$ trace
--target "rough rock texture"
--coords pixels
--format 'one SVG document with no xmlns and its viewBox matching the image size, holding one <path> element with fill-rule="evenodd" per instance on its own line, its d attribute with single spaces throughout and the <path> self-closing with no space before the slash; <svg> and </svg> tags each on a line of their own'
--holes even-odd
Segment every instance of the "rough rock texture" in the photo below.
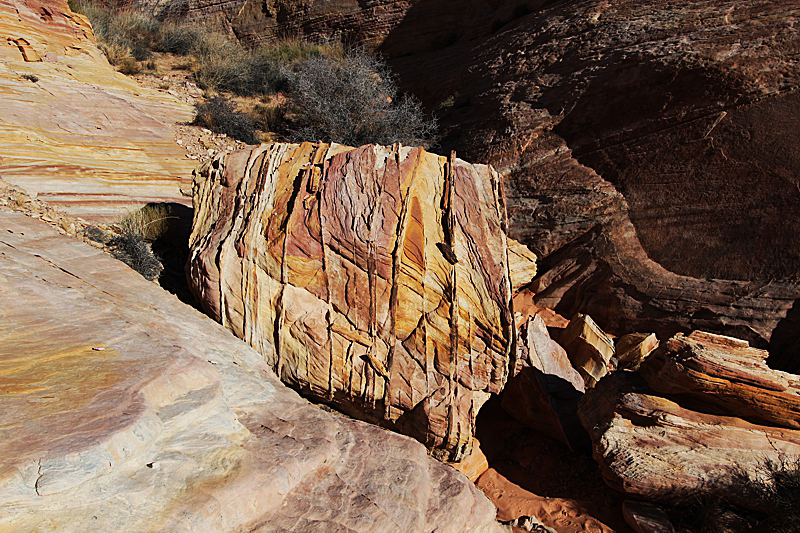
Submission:
<svg viewBox="0 0 800 533">
<path fill-rule="evenodd" d="M 587 388 L 593 387 L 602 377 L 615 369 L 614 355 L 615 351 L 613 340 L 603 331 L 597 325 L 589 315 L 578 314 L 572 319 L 567 327 L 559 336 L 559 341 L 564 347 L 571 363 L 583 379 Z"/>
<path fill-rule="evenodd" d="M 506 381 L 512 343 L 511 291 L 502 191 L 497 174 L 489 167 L 429 154 L 420 148 L 367 146 L 356 149 L 335 145 L 305 143 L 263 145 L 218 158 L 198 172 L 194 192 L 195 217 L 190 242 L 189 282 L 207 312 L 259 351 L 284 381 L 317 398 L 340 406 L 355 416 L 383 422 L 422 441 L 439 456 L 456 462 L 468 452 L 478 410 L 491 393 L 499 393 Z"/>
<path fill-rule="evenodd" d="M 65 0 L 4 0 L 0 6 L 0 175 L 7 181 L 50 203 L 64 208 L 69 214 L 89 220 L 100 220 L 118 216 L 131 206 L 153 201 L 190 203 L 180 192 L 181 183 L 188 187 L 193 162 L 185 158 L 183 150 L 173 141 L 172 122 L 192 119 L 191 107 L 166 94 L 140 87 L 132 80 L 113 70 L 95 44 L 93 34 L 86 18 L 70 11 Z M 37 82 L 26 79 L 24 75 L 36 76 Z"/>
<path fill-rule="evenodd" d="M 519 326 L 519 333 L 517 337 L 515 362 L 512 374 L 503 392 L 502 406 L 510 415 L 527 425 L 565 443 L 573 449 L 581 447 L 586 437 L 577 417 L 577 406 L 585 390 L 583 378 L 572 366 L 565 350 L 550 338 L 545 322 L 541 316 L 535 315 Z"/>
<path fill-rule="evenodd" d="M 16 213 L 0 212 L 0 300 L 14 304 L 0 307 L 0 491 L 2 531 L 125 532 L 319 531 L 398 532 L 499 532 L 493 506 L 466 478 L 428 456 L 423 446 L 411 439 L 316 408 L 280 383 L 261 356 L 211 320 L 183 304 L 119 262 L 82 243 L 58 235 L 43 223 Z"/>
<path fill-rule="evenodd" d="M 683 360 L 688 364 L 684 375 L 677 371 L 651 375 L 651 384 L 667 389 L 672 375 L 687 381 L 696 376 L 696 390 L 687 396 L 679 385 L 679 394 L 669 396 L 653 391 L 639 375 L 626 371 L 617 371 L 584 396 L 579 408 L 580 419 L 592 438 L 595 458 L 600 465 L 605 479 L 613 488 L 646 499 L 674 502 L 691 495 L 717 493 L 745 506 L 752 503 L 743 489 L 746 485 L 737 476 L 744 472 L 757 477 L 763 472 L 764 462 L 800 458 L 800 431 L 769 423 L 746 422 L 743 417 L 757 418 L 751 413 L 772 412 L 775 398 L 782 397 L 786 412 L 795 412 L 800 402 L 787 385 L 796 382 L 797 377 L 775 372 L 771 375 L 763 364 L 764 352 L 750 349 L 731 341 L 727 343 L 727 357 L 723 358 L 725 343 L 720 337 L 697 332 L 689 337 L 678 336 L 667 343 L 675 361 L 664 368 L 679 368 Z M 749 407 L 736 399 L 747 390 L 757 405 Z M 727 392 L 728 402 L 718 401 L 717 394 Z M 703 382 L 716 384 L 702 393 Z M 768 407 L 759 406 L 763 397 Z M 643 365 L 649 366 L 655 355 Z"/>
<path fill-rule="evenodd" d="M 699 332 L 694 332 L 687 336 L 679 334 L 671 339 L 642 366 L 641 373 L 654 391 L 687 400 L 693 400 L 707 410 L 712 405 L 721 413 L 740 417 L 755 423 L 800 430 L 800 376 L 774 370 L 766 365 L 767 352 L 749 347 L 747 343 L 733 338 Z"/>
</svg>

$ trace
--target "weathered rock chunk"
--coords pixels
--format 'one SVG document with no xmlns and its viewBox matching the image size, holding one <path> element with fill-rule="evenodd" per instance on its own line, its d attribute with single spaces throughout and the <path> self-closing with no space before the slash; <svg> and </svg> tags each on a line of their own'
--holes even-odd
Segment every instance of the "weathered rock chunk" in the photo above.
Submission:
<svg viewBox="0 0 800 533">
<path fill-rule="evenodd" d="M 797 376 L 769 369 L 764 363 L 767 352 L 750 348 L 745 341 L 701 332 L 688 335 L 677 334 L 645 361 L 640 372 L 646 379 L 629 371 L 620 371 L 600 382 L 594 390 L 586 394 L 579 407 L 580 420 L 592 438 L 595 458 L 600 464 L 607 482 L 614 488 L 649 499 L 672 501 L 688 496 L 715 492 L 743 505 L 749 504 L 737 474 L 760 475 L 767 460 L 774 462 L 800 457 L 800 433 L 797 414 L 800 407 Z"/>
<path fill-rule="evenodd" d="M 768 368 L 765 361 L 769 354 L 763 350 L 750 348 L 747 342 L 729 337 L 702 332 L 694 332 L 689 335 L 678 334 L 668 341 L 665 346 L 643 365 L 641 372 L 651 387 L 658 392 L 694 400 L 706 406 L 715 406 L 721 413 L 746 419 L 761 424 L 800 430 L 800 376 Z"/>
<path fill-rule="evenodd" d="M 579 314 L 570 321 L 569 325 L 561 334 L 559 340 L 566 350 L 572 364 L 578 371 L 584 380 L 586 387 L 592 387 L 614 367 L 612 360 L 615 352 L 613 340 L 587 315 Z"/>
<path fill-rule="evenodd" d="M 637 369 L 641 364 L 659 345 L 659 341 L 654 333 L 631 333 L 618 338 L 615 347 L 616 355 L 620 368 L 633 369 Z"/>
<path fill-rule="evenodd" d="M 520 327 L 517 339 L 515 367 L 503 394 L 502 406 L 509 414 L 527 425 L 563 442 L 572 448 L 578 447 L 587 439 L 577 416 L 577 406 L 584 392 L 584 381 L 580 374 L 571 365 L 565 350 L 551 339 L 543 318 L 537 314 Z"/>
<path fill-rule="evenodd" d="M 215 159 L 197 174 L 194 192 L 195 217 L 191 239 L 190 283 L 208 313 L 262 353 L 281 378 L 307 394 L 339 406 L 355 416 L 387 424 L 422 441 L 440 457 L 458 461 L 468 451 L 478 410 L 491 393 L 499 393 L 506 381 L 512 337 L 511 293 L 503 198 L 498 175 L 491 167 L 433 155 L 419 148 L 368 146 L 355 149 L 339 145 L 305 143 L 262 145 Z"/>
</svg>

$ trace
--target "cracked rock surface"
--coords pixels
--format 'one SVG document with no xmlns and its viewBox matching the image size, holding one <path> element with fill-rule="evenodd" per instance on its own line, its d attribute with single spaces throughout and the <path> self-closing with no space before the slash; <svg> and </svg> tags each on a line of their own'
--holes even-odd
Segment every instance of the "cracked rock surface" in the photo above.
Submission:
<svg viewBox="0 0 800 533">
<path fill-rule="evenodd" d="M 476 413 L 491 393 L 499 393 L 507 378 L 512 340 L 511 294 L 512 288 L 502 192 L 497 174 L 489 167 L 426 153 L 422 148 L 367 146 L 356 149 L 335 145 L 305 143 L 262 145 L 220 157 L 197 171 L 194 189 L 195 217 L 191 239 L 190 284 L 207 312 L 265 355 L 266 361 L 284 381 L 317 398 L 336 405 L 360 418 L 384 423 L 425 443 L 438 457 L 457 461 L 469 452 Z M 533 255 L 516 248 L 515 269 L 524 271 L 523 259 L 532 266 Z"/>
</svg>

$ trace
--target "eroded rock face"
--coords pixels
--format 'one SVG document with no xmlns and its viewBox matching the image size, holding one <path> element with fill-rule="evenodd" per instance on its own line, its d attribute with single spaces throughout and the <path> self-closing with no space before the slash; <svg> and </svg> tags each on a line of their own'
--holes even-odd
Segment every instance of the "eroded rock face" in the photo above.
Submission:
<svg viewBox="0 0 800 533">
<path fill-rule="evenodd" d="M 773 331 L 800 296 L 798 286 L 773 279 L 795 280 L 800 261 L 797 220 L 800 203 L 796 149 L 800 105 L 793 89 L 800 81 L 800 65 L 790 51 L 800 47 L 800 36 L 793 24 L 800 2 L 697 2 L 688 5 L 648 1 L 571 0 L 542 7 L 502 28 L 490 38 L 459 43 L 440 51 L 395 58 L 392 63 L 404 85 L 440 117 L 443 147 L 454 148 L 472 160 L 490 163 L 505 175 L 511 236 L 529 245 L 539 257 L 539 303 L 569 317 L 578 312 L 591 314 L 605 330 L 618 335 L 634 331 L 654 331 L 664 339 L 679 331 L 702 329 L 740 337 L 766 347 Z"/>
<path fill-rule="evenodd" d="M 775 462 L 800 457 L 800 430 L 796 429 L 796 414 L 800 404 L 797 394 L 797 376 L 769 370 L 764 363 L 766 352 L 749 348 L 742 341 L 705 333 L 696 332 L 687 337 L 679 334 L 643 363 L 641 372 L 649 382 L 633 372 L 619 371 L 600 381 L 595 389 L 585 395 L 579 407 L 579 417 L 593 440 L 594 454 L 608 483 L 620 491 L 645 498 L 674 502 L 691 495 L 717 493 L 745 506 L 752 505 L 743 489 L 742 472 L 758 478 L 767 460 Z"/>
<path fill-rule="evenodd" d="M 107 221 L 125 213 L 127 209 L 152 201 L 188 204 L 190 200 L 179 192 L 182 184 L 188 189 L 193 162 L 187 159 L 182 148 L 175 144 L 170 126 L 175 122 L 192 119 L 192 108 L 165 93 L 139 87 L 133 80 L 114 71 L 95 44 L 91 28 L 85 16 L 71 12 L 65 0 L 11 0 L 0 3 L 0 149 L 0 175 L 7 181 L 76 216 L 92 221 Z"/>
<path fill-rule="evenodd" d="M 286 383 L 365 419 L 383 422 L 422 441 L 439 456 L 456 461 L 469 452 L 476 413 L 490 393 L 498 393 L 506 382 L 512 338 L 511 289 L 502 192 L 497 174 L 489 167 L 429 154 L 420 148 L 367 146 L 356 149 L 338 145 L 304 143 L 263 145 L 218 158 L 197 173 L 194 194 L 195 216 L 191 239 L 190 284 L 208 313 L 264 354 L 268 363 Z"/>
<path fill-rule="evenodd" d="M 190 308 L 109 256 L 20 214 L 0 211 L 0 300 L 10 304 L 0 307 L 0 364 L 4 383 L 0 397 L 0 499 L 3 503 L 0 525 L 2 531 L 125 532 L 164 531 L 187 532 L 268 531 L 307 532 L 315 528 L 326 531 L 389 532 L 499 532 L 493 506 L 465 477 L 428 456 L 425 448 L 412 439 L 316 408 L 281 383 L 256 352 L 213 321 Z"/>
</svg>

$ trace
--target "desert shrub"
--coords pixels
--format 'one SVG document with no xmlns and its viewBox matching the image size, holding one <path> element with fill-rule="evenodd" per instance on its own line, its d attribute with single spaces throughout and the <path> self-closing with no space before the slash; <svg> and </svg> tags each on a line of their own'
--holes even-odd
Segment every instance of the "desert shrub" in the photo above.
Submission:
<svg viewBox="0 0 800 533">
<path fill-rule="evenodd" d="M 113 256 L 127 264 L 147 279 L 151 281 L 158 277 L 163 269 L 160 261 L 153 253 L 149 245 L 140 235 L 130 232 L 126 232 L 121 235 L 114 238 L 108 243 Z"/>
<path fill-rule="evenodd" d="M 356 146 L 371 143 L 390 144 L 396 142 L 407 144 L 425 144 L 437 129 L 435 120 L 426 120 L 420 103 L 411 96 L 405 95 L 399 97 L 394 77 L 387 65 L 380 59 L 357 49 L 340 58 L 330 56 L 314 57 L 298 62 L 292 72 L 290 80 L 292 126 L 291 135 L 294 140 L 319 140 L 337 142 Z"/>
<path fill-rule="evenodd" d="M 165 23 L 160 28 L 158 34 L 155 49 L 160 52 L 171 53 L 176 55 L 185 56 L 192 52 L 205 37 L 209 32 L 198 26 L 185 24 Z"/>
<path fill-rule="evenodd" d="M 169 226 L 169 221 L 170 215 L 166 206 L 159 204 L 148 204 L 141 208 L 131 212 L 116 224 L 121 228 L 123 233 L 132 233 L 141 236 L 145 241 L 152 242 L 158 239 L 165 233 Z"/>
<path fill-rule="evenodd" d="M 128 75 L 132 75 L 137 74 L 141 71 L 141 67 L 134 57 L 126 57 L 121 60 L 117 66 L 117 70 L 122 73 Z"/>
<path fill-rule="evenodd" d="M 255 104 L 249 114 L 255 126 L 259 129 L 265 132 L 274 132 L 282 130 L 285 122 L 286 112 L 286 108 L 285 104 L 271 105 Z"/>
<path fill-rule="evenodd" d="M 255 144 L 259 142 L 256 136 L 254 124 L 246 114 L 236 110 L 235 104 L 229 99 L 222 96 L 216 96 L 201 104 L 195 104 L 195 117 L 192 123 L 207 128 L 212 131 L 225 134 L 249 144 Z"/>
<path fill-rule="evenodd" d="M 24 73 L 23 75 L 22 73 L 22 78 L 26 79 L 34 83 L 38 83 L 39 79 L 35 74 L 28 73 Z"/>
<path fill-rule="evenodd" d="M 91 233 L 87 232 L 87 237 L 94 240 L 104 239 L 114 257 L 126 263 L 148 280 L 153 280 L 161 274 L 163 267 L 160 258 L 153 253 L 151 244 L 162 237 L 168 229 L 170 215 L 166 206 L 157 204 L 148 204 L 140 209 L 131 212 L 116 224 L 120 234 L 110 240 L 95 232 Z"/>
<path fill-rule="evenodd" d="M 78 1 L 70 4 L 72 9 L 87 16 L 92 24 L 94 33 L 100 47 L 113 65 L 119 65 L 128 56 L 140 61 L 146 60 L 150 55 L 160 24 L 155 18 L 139 10 L 127 9 L 120 10 L 107 8 L 87 1 Z"/>
</svg>

